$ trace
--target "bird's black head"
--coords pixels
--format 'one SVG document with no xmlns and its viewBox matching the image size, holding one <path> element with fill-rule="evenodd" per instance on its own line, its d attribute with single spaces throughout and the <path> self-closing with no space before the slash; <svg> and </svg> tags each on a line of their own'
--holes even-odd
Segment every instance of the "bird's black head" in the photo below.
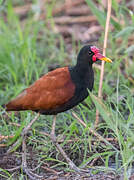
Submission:
<svg viewBox="0 0 134 180">
<path fill-rule="evenodd" d="M 113 62 L 108 58 L 106 57 L 101 54 L 99 49 L 95 46 L 91 45 L 87 45 L 83 47 L 82 47 L 78 55 L 77 59 L 78 63 L 87 64 L 87 63 L 91 65 L 95 62 L 99 60 L 103 60 L 109 62 Z"/>
</svg>

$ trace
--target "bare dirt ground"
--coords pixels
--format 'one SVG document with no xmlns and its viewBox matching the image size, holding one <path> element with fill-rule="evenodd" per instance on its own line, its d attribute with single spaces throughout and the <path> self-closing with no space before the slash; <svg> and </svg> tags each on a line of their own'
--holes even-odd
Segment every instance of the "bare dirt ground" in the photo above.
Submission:
<svg viewBox="0 0 134 180">
<path fill-rule="evenodd" d="M 32 152 L 32 147 L 28 147 L 28 161 L 27 159 L 28 167 L 31 169 L 38 167 L 39 170 L 40 168 L 40 172 L 36 172 L 36 171 L 37 170 L 33 171 L 42 176 L 43 176 L 42 180 L 122 180 L 125 178 L 121 175 L 117 175 L 116 173 L 112 172 L 104 173 L 106 172 L 102 172 L 94 173 L 91 169 L 87 170 L 90 172 L 82 172 L 81 174 L 75 173 L 77 172 L 64 171 L 64 167 L 61 167 L 60 170 L 57 168 L 50 168 L 51 164 L 49 164 L 49 162 L 44 164 L 39 167 L 38 164 L 39 163 L 35 160 L 36 158 L 37 152 Z M 7 148 L 1 148 L 0 153 L 0 166 L 1 168 L 9 171 L 13 176 L 11 177 L 15 180 L 17 180 L 20 175 L 21 174 L 23 173 L 21 167 L 21 148 L 16 151 L 16 152 L 8 154 L 9 155 L 2 155 L 7 152 Z M 0 177 L 0 180 L 6 180 L 6 178 L 4 177 Z M 134 177 L 131 177 L 130 180 L 133 180 Z M 25 178 L 30 180 L 30 178 L 27 177 Z M 23 174 L 24 176 L 22 177 L 25 177 L 25 173 Z"/>
</svg>

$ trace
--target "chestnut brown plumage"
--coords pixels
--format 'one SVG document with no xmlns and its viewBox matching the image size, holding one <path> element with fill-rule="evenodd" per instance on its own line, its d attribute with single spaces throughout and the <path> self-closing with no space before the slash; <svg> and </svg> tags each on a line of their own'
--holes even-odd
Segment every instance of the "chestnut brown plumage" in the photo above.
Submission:
<svg viewBox="0 0 134 180">
<path fill-rule="evenodd" d="M 50 72 L 47 74 L 43 76 L 32 85 L 21 93 L 18 97 L 10 102 L 6 105 L 8 111 L 11 111 L 16 110 L 14 111 L 23 110 L 29 110 L 38 111 L 40 110 L 51 111 L 64 104 L 73 96 L 75 90 L 75 86 L 71 80 L 71 78 L 67 67 L 63 67 L 65 68 L 59 68 L 55 70 Z"/>
<path fill-rule="evenodd" d="M 31 110 L 42 113 L 47 115 L 56 114 L 67 110 L 70 109 L 84 100 L 88 95 L 88 89 L 91 91 L 93 87 L 94 79 L 94 75 L 92 67 L 93 62 L 95 62 L 98 60 L 103 60 L 108 62 L 112 61 L 108 58 L 107 58 L 100 54 L 99 50 L 97 47 L 90 45 L 86 45 L 88 46 L 85 46 L 81 49 L 77 58 L 77 64 L 73 67 L 69 67 L 57 68 L 57 69 L 50 72 L 43 76 L 32 85 L 26 89 L 19 95 L 13 100 L 6 104 L 6 110 L 8 111 L 12 111 Z"/>
</svg>

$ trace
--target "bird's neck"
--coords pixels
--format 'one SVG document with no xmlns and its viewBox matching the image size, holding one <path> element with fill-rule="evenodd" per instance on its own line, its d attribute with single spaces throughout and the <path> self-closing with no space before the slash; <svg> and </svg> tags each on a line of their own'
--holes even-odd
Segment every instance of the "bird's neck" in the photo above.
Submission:
<svg viewBox="0 0 134 180">
<path fill-rule="evenodd" d="M 74 71 L 76 71 L 78 77 L 82 79 L 85 78 L 87 78 L 87 75 L 89 79 L 90 73 L 91 75 L 93 71 L 92 68 L 92 64 L 89 64 L 88 60 L 86 63 L 83 59 L 80 59 L 82 58 L 78 56 L 77 63 L 74 68 Z"/>
<path fill-rule="evenodd" d="M 82 64 L 79 63 L 78 62 L 74 68 L 75 72 L 76 71 L 78 76 L 82 78 L 84 78 L 87 73 L 89 73 L 89 68 L 91 67 L 87 64 L 88 65 L 84 65 L 81 63 Z"/>
<path fill-rule="evenodd" d="M 78 61 L 77 62 L 76 66 L 73 67 L 71 73 L 71 77 L 75 84 L 79 84 L 77 85 L 87 87 L 91 90 L 92 90 L 94 78 L 94 74 L 93 72 L 92 65 L 88 64 L 84 64 Z"/>
</svg>

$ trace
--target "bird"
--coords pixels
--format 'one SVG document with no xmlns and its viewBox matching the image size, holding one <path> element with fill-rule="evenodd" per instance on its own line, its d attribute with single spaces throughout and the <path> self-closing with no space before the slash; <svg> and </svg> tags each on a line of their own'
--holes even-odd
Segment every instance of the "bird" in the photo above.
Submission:
<svg viewBox="0 0 134 180">
<path fill-rule="evenodd" d="M 71 109 L 75 106 L 82 102 L 89 95 L 89 91 L 92 91 L 94 83 L 94 74 L 92 64 L 100 60 L 112 63 L 112 60 L 102 55 L 97 47 L 93 45 L 84 45 L 80 50 L 77 57 L 77 61 L 75 66 L 69 66 L 58 68 L 52 71 L 51 71 L 44 75 L 27 88 L 22 91 L 16 98 L 5 104 L 6 111 L 22 111 L 31 110 L 40 114 L 47 115 L 57 115 L 57 114 Z M 57 143 L 56 145 L 54 136 L 51 137 L 53 142 L 66 160 L 71 166 L 74 170 L 79 171 L 79 170 L 71 160 L 67 156 L 65 152 L 63 154 L 63 150 Z M 53 123 L 51 135 L 54 135 L 56 118 L 54 118 Z M 28 127 L 30 127 L 35 120 L 34 119 Z M 26 131 L 30 128 L 26 127 Z M 27 172 L 29 171 L 24 171 Z"/>
<path fill-rule="evenodd" d="M 72 108 L 82 102 L 88 95 L 88 90 L 92 91 L 94 83 L 94 73 L 92 68 L 92 64 L 97 61 L 100 60 L 106 61 L 108 62 L 112 62 L 112 60 L 102 55 L 97 47 L 92 45 L 85 45 L 80 51 L 77 58 L 77 62 L 75 66 L 71 67 L 65 66 L 67 67 L 61 67 L 49 72 L 36 81 L 32 85 L 27 88 L 14 99 L 5 105 L 6 111 L 18 111 L 31 110 L 46 115 L 55 115 L 62 112 L 66 111 Z"/>
</svg>

